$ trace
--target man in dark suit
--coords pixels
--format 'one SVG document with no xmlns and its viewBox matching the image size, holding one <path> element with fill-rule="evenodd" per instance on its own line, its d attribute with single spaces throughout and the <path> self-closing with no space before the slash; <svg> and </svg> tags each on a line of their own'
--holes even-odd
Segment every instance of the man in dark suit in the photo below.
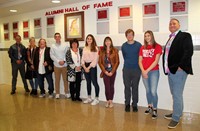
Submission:
<svg viewBox="0 0 200 131">
<path fill-rule="evenodd" d="M 30 90 L 28 88 L 27 82 L 25 78 L 25 64 L 26 50 L 25 46 L 21 43 L 21 36 L 19 35 L 18 34 L 15 38 L 16 43 L 11 46 L 10 47 L 8 53 L 11 60 L 12 72 L 12 86 L 11 95 L 15 94 L 17 79 L 18 74 L 18 70 L 19 70 L 24 86 L 26 92 L 30 92 Z"/>
<path fill-rule="evenodd" d="M 169 26 L 169 30 L 171 33 L 170 37 L 166 44 L 164 49 L 163 60 L 163 65 L 164 73 L 168 76 L 168 80 L 173 100 L 173 112 L 174 113 L 163 116 L 167 119 L 171 119 L 171 121 L 168 125 L 168 128 L 176 128 L 176 127 L 179 123 L 180 117 L 182 116 L 183 110 L 183 92 L 185 84 L 188 74 L 193 74 L 192 67 L 192 61 L 191 63 L 193 52 L 193 44 L 191 36 L 189 33 L 183 32 L 180 31 L 180 24 L 178 20 L 174 18 L 170 20 Z"/>
</svg>

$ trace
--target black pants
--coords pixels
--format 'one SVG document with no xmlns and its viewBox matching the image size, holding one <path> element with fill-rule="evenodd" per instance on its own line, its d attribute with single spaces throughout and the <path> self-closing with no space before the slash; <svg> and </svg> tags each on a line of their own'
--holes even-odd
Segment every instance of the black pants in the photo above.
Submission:
<svg viewBox="0 0 200 131">
<path fill-rule="evenodd" d="M 76 81 L 74 82 L 70 82 L 70 93 L 72 98 L 80 98 L 80 93 L 81 79 L 81 72 L 76 72 Z"/>
<path fill-rule="evenodd" d="M 142 72 L 138 69 L 131 69 L 123 68 L 123 80 L 125 88 L 124 90 L 125 96 L 125 105 L 130 105 L 131 99 L 132 96 L 132 106 L 137 106 L 138 100 L 138 87 L 140 79 L 141 73 Z"/>
<path fill-rule="evenodd" d="M 97 67 L 93 68 L 90 68 L 90 72 L 86 73 L 85 71 L 84 75 L 85 73 L 85 76 L 87 84 L 87 91 L 89 97 L 91 94 L 91 82 L 92 82 L 95 88 L 95 93 L 96 97 L 99 97 L 99 86 L 97 80 Z"/>
<path fill-rule="evenodd" d="M 38 81 L 39 87 L 41 91 L 41 94 L 45 94 L 44 83 L 44 78 L 46 78 L 48 85 L 48 91 L 49 89 L 48 93 L 51 94 L 52 94 L 54 90 L 54 86 L 53 82 L 52 73 L 44 74 L 39 74 L 38 72 Z"/>
<path fill-rule="evenodd" d="M 25 90 L 28 90 L 28 87 L 27 82 L 25 78 L 25 63 L 23 62 L 20 64 L 14 63 L 14 62 L 10 65 L 12 65 L 12 91 L 15 91 L 16 89 L 17 78 L 18 74 L 18 69 L 19 71 L 24 85 Z"/>
</svg>

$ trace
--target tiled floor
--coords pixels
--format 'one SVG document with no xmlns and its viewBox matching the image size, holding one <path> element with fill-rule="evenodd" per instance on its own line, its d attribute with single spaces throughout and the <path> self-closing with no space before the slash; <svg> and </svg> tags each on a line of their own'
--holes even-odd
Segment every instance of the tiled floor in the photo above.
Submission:
<svg viewBox="0 0 200 131">
<path fill-rule="evenodd" d="M 152 120 L 150 115 L 144 115 L 145 107 L 139 107 L 139 112 L 137 113 L 132 112 L 128 113 L 124 112 L 124 105 L 120 104 L 115 104 L 113 109 L 103 107 L 106 104 L 103 102 L 96 106 L 92 106 L 88 104 L 84 104 L 79 102 L 72 102 L 71 100 L 62 98 L 58 100 L 56 99 L 43 98 L 33 97 L 25 94 L 23 88 L 17 88 L 17 92 L 14 96 L 10 95 L 10 86 L 6 85 L 0 85 L 0 131 L 163 131 L 168 130 L 167 126 L 170 121 L 163 118 L 165 113 L 170 113 L 170 111 L 162 110 L 158 110 L 158 117 L 156 120 Z M 200 115 L 191 113 L 184 113 L 184 114 L 180 123 L 174 131 L 200 131 Z"/>
</svg>

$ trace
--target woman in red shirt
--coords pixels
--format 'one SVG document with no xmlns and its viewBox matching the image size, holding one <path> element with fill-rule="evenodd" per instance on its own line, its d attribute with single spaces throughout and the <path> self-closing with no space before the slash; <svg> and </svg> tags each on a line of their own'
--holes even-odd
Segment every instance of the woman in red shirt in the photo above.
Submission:
<svg viewBox="0 0 200 131">
<path fill-rule="evenodd" d="M 153 113 L 152 114 L 152 119 L 156 119 L 157 117 L 157 106 L 158 100 L 157 89 L 159 78 L 159 67 L 158 63 L 161 55 L 162 53 L 162 47 L 158 44 L 156 42 L 154 38 L 153 32 L 148 30 L 148 31 L 145 32 L 144 37 L 144 45 L 140 48 L 139 57 L 139 66 L 142 72 L 142 77 L 144 85 L 146 89 L 146 95 L 148 104 L 148 108 L 145 112 L 145 114 Z"/>
</svg>

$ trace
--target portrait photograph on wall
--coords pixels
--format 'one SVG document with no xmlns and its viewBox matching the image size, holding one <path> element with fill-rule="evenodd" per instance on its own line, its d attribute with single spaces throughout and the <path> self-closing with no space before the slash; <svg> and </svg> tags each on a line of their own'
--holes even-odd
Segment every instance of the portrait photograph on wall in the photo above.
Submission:
<svg viewBox="0 0 200 131">
<path fill-rule="evenodd" d="M 71 39 L 75 38 L 81 41 L 85 40 L 84 39 L 84 12 L 79 12 L 75 13 L 71 13 L 67 14 L 64 15 L 64 19 L 65 35 L 65 41 L 69 41 Z"/>
</svg>

